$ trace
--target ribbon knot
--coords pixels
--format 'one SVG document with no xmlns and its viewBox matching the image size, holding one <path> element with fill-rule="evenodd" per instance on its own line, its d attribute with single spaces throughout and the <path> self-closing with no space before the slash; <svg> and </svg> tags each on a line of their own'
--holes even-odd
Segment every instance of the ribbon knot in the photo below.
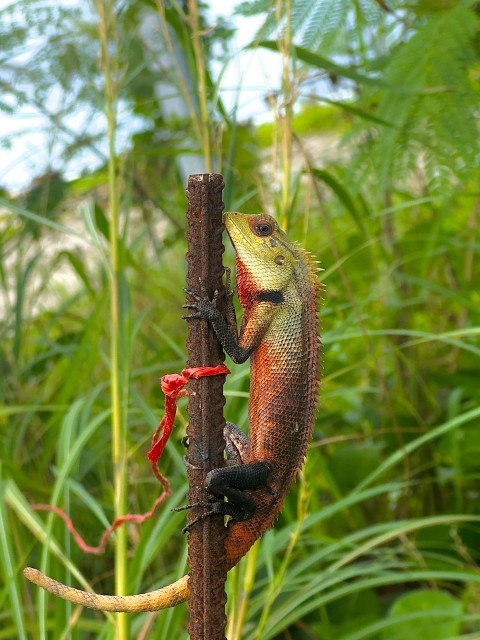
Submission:
<svg viewBox="0 0 480 640">
<path fill-rule="evenodd" d="M 190 378 L 196 379 L 203 377 L 231 373 L 224 364 L 213 367 L 196 367 L 183 369 L 181 375 L 177 374 L 167 374 L 161 378 L 161 388 L 165 396 L 165 414 L 158 426 L 153 436 L 151 449 L 148 451 L 147 456 L 151 463 L 153 472 L 160 482 L 159 473 L 156 464 L 161 455 L 170 435 L 172 431 L 177 405 L 177 398 L 188 396 L 188 391 L 182 388 L 188 383 Z"/>
</svg>

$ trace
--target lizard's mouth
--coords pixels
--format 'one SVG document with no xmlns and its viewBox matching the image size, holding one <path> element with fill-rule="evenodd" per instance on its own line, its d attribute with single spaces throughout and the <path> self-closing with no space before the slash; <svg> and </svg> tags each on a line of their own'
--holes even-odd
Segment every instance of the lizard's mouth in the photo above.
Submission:
<svg viewBox="0 0 480 640">
<path fill-rule="evenodd" d="M 233 241 L 230 229 L 233 224 L 232 219 L 232 212 L 225 212 L 222 217 L 222 220 L 225 225 L 228 235 L 233 245 Z"/>
<path fill-rule="evenodd" d="M 227 232 L 233 244 L 235 235 L 242 235 L 241 225 L 238 224 L 238 214 L 235 212 L 229 212 L 224 213 L 222 217 L 224 223 L 226 227 Z"/>
<path fill-rule="evenodd" d="M 240 214 L 235 213 L 237 212 L 228 211 L 224 213 L 223 212 L 222 219 L 223 223 L 228 227 L 230 225 L 235 224 L 234 221 Z"/>
</svg>

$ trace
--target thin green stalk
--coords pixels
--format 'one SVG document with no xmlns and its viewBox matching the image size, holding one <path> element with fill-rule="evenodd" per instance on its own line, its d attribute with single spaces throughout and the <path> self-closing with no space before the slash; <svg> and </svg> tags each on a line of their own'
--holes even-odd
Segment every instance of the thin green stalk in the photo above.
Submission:
<svg viewBox="0 0 480 640">
<path fill-rule="evenodd" d="M 309 490 L 303 473 L 301 471 L 300 476 L 301 482 L 297 505 L 297 519 L 295 527 L 292 532 L 290 540 L 281 564 L 270 586 L 267 598 L 262 609 L 262 612 L 254 638 L 254 640 L 260 640 L 264 636 L 264 632 L 271 612 L 272 605 L 281 592 L 285 579 L 287 569 L 290 563 L 293 552 L 297 545 L 301 534 L 303 524 L 307 516 L 307 509 L 309 498 Z"/>
<path fill-rule="evenodd" d="M 199 100 L 202 142 L 205 165 L 205 171 L 210 174 L 212 170 L 211 151 L 211 133 L 209 120 L 206 79 L 204 54 L 201 41 L 197 0 L 188 0 L 188 10 L 192 33 L 192 37 L 199 88 Z"/>
<path fill-rule="evenodd" d="M 256 567 L 260 542 L 258 539 L 249 552 L 246 561 L 246 568 L 245 575 L 235 602 L 235 607 L 229 619 L 229 625 L 227 631 L 227 636 L 229 640 L 241 640 L 243 628 L 246 620 L 249 606 L 251 593 L 255 585 Z"/>
<path fill-rule="evenodd" d="M 175 50 L 170 34 L 168 26 L 167 17 L 163 0 L 157 0 L 156 4 L 159 16 L 163 36 L 166 48 L 170 55 L 171 62 L 174 70 L 173 76 L 182 95 L 189 112 L 192 124 L 198 139 L 202 139 L 201 127 L 195 107 L 192 101 L 190 89 L 185 79 L 184 73 L 176 55 Z"/>
<path fill-rule="evenodd" d="M 294 93 L 293 89 L 292 74 L 291 17 L 291 0 L 286 0 L 285 5 L 285 28 L 282 42 L 280 44 L 282 55 L 282 84 L 283 108 L 279 115 L 280 119 L 281 133 L 282 182 L 281 197 L 281 215 L 280 219 L 282 228 L 286 230 L 287 226 L 290 196 L 292 145 L 292 126 Z M 278 9 L 280 15 L 282 3 L 279 2 Z"/>
<path fill-rule="evenodd" d="M 111 289 L 110 330 L 110 371 L 112 426 L 112 454 L 114 481 L 114 519 L 126 513 L 126 428 L 123 409 L 124 401 L 121 375 L 122 363 L 120 359 L 121 326 L 120 307 L 120 285 L 122 268 L 119 256 L 119 196 L 115 142 L 117 115 L 118 85 L 118 36 L 116 28 L 114 0 L 97 0 L 97 9 L 100 19 L 99 27 L 105 83 L 105 109 L 107 118 L 109 159 L 108 164 L 108 184 L 110 217 L 109 222 L 110 244 L 110 285 Z M 122 527 L 117 530 L 115 556 L 115 594 L 121 595 L 126 593 L 127 582 L 126 559 L 127 549 L 126 530 Z M 126 614 L 116 614 L 116 640 L 128 640 L 128 627 Z M 113 43 L 113 55 L 110 55 L 109 43 Z"/>
<path fill-rule="evenodd" d="M 10 605 L 10 613 L 11 623 L 19 640 L 27 640 L 27 635 L 22 607 L 19 575 L 13 548 L 14 548 L 13 542 L 6 510 L 6 503 L 4 499 L 6 491 L 6 484 L 3 478 L 2 463 L 0 459 L 0 545 L 1 571 L 4 586 L 3 588 L 7 594 L 7 601 Z"/>
</svg>

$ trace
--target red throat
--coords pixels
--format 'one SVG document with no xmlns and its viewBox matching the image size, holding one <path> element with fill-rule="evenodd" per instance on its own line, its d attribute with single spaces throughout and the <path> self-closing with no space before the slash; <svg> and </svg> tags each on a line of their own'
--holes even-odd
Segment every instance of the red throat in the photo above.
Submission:
<svg viewBox="0 0 480 640">
<path fill-rule="evenodd" d="M 245 309 L 251 306 L 255 298 L 257 292 L 257 288 L 251 274 L 237 255 L 236 260 L 236 279 L 237 293 L 240 304 Z"/>
</svg>

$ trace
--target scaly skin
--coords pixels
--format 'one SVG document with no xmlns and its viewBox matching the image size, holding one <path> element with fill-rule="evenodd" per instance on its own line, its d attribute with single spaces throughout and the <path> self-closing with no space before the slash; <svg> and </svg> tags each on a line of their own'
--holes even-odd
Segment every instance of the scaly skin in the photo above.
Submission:
<svg viewBox="0 0 480 640">
<path fill-rule="evenodd" d="M 204 318 L 210 322 L 225 350 L 238 363 L 250 358 L 249 441 L 231 425 L 225 430 L 231 466 L 208 473 L 206 481 L 207 488 L 214 494 L 228 497 L 228 502 L 218 502 L 215 511 L 231 515 L 226 542 L 227 564 L 230 569 L 244 556 L 253 544 L 273 523 L 288 490 L 304 460 L 312 428 L 316 406 L 319 353 L 317 311 L 317 270 L 304 250 L 288 240 L 272 217 L 263 214 L 255 216 L 228 212 L 223 218 L 236 252 L 238 296 L 244 311 L 239 340 L 233 326 L 232 307 L 228 324 L 216 310 L 214 302 L 193 294 L 192 317 Z M 32 582 L 58 596 L 84 606 L 100 610 L 133 612 L 152 611 L 174 606 L 188 598 L 188 576 L 162 589 L 134 596 L 108 596 L 89 593 L 63 585 L 34 569 L 26 568 L 23 574 Z"/>
</svg>

